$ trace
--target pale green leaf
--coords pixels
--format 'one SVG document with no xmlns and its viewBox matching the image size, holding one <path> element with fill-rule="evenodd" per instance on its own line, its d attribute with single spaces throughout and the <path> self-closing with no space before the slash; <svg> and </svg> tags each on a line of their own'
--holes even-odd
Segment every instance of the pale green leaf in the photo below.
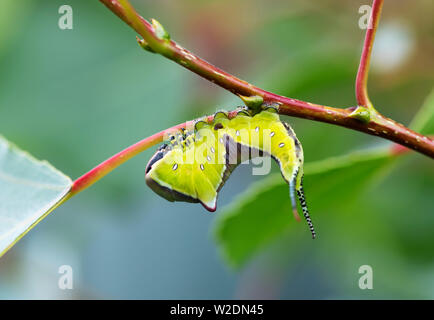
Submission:
<svg viewBox="0 0 434 320">
<path fill-rule="evenodd" d="M 45 161 L 39 161 L 35 159 L 27 153 L 19 149 L 0 136 L 0 257 L 37 223 L 45 217 L 67 194 L 72 184 L 72 180 Z"/>
</svg>

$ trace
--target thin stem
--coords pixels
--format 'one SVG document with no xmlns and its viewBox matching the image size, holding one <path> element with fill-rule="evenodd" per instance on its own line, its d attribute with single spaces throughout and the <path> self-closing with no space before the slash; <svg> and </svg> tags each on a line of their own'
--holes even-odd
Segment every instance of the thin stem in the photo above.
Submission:
<svg viewBox="0 0 434 320">
<path fill-rule="evenodd" d="M 187 128 L 194 125 L 194 121 L 187 121 L 189 122 L 182 123 L 165 130 L 161 131 L 138 142 L 117 153 L 77 179 L 73 183 L 73 185 L 68 195 L 68 199 L 82 191 L 90 186 L 119 166 L 130 159 L 149 148 L 157 144 L 162 142 L 167 135 L 182 128 Z M 206 117 L 204 120 L 208 122 L 212 122 L 215 116 L 211 115 Z M 236 111 L 232 111 L 228 113 L 228 117 L 232 118 L 236 115 Z"/>
<path fill-rule="evenodd" d="M 366 107 L 370 109 L 374 109 L 368 95 L 367 84 L 369 70 L 372 50 L 374 42 L 375 36 L 378 26 L 382 8 L 383 4 L 383 0 L 374 0 L 373 3 L 369 22 L 365 37 L 363 48 L 356 79 L 356 97 L 358 105 Z"/>
<path fill-rule="evenodd" d="M 188 127 L 194 124 L 194 120 L 175 126 L 157 133 L 138 142 L 130 146 L 106 160 L 97 166 L 74 181 L 70 192 L 55 206 L 57 207 L 72 197 L 95 183 L 119 166 L 130 159 L 149 148 L 163 141 L 165 135 L 176 130 Z M 406 154 L 411 150 L 399 144 L 393 144 L 389 147 L 390 155 L 393 156 L 398 156 Z M 231 111 L 228 115 L 230 119 L 236 115 L 236 111 Z M 211 122 L 213 121 L 214 117 L 213 115 L 206 117 L 206 121 Z"/>
<path fill-rule="evenodd" d="M 214 66 L 167 38 L 163 39 L 158 36 L 152 25 L 135 12 L 127 0 L 99 0 L 144 38 L 140 43 L 143 47 L 151 51 L 159 53 L 200 76 L 239 96 L 261 96 L 265 103 L 274 103 L 279 105 L 279 114 L 293 116 L 337 125 L 387 139 L 405 146 L 430 157 L 434 159 L 434 140 L 417 133 L 394 121 L 383 116 L 377 112 L 370 112 L 367 119 L 361 120 L 353 115 L 354 107 L 345 109 L 325 106 L 289 98 L 265 91 Z M 358 85 L 362 88 L 366 81 L 372 45 L 381 10 L 383 0 L 374 0 L 372 12 L 373 28 L 367 31 L 366 40 L 362 57 L 362 63 L 360 69 Z M 370 108 L 370 104 L 365 102 L 360 105 Z M 361 97 L 367 97 L 361 89 Z"/>
<path fill-rule="evenodd" d="M 186 127 L 188 123 L 180 124 L 169 129 L 161 131 L 134 144 L 114 155 L 97 166 L 74 181 L 73 185 L 69 193 L 71 197 L 82 191 L 90 186 L 109 173 L 117 167 L 138 154 L 155 145 L 163 141 L 165 135 L 170 131 Z"/>
</svg>

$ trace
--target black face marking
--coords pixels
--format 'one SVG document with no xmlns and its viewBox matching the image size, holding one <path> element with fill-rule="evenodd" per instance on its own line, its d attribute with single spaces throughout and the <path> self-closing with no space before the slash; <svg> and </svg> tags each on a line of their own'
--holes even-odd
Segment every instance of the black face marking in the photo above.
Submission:
<svg viewBox="0 0 434 320">
<path fill-rule="evenodd" d="M 145 174 L 146 174 L 152 169 L 152 165 L 163 158 L 166 152 L 165 153 L 165 149 L 168 147 L 165 144 L 161 146 L 153 157 L 149 162 L 145 170 Z"/>
<path fill-rule="evenodd" d="M 222 128 L 224 128 L 222 124 L 221 123 L 217 123 L 216 125 L 215 123 L 214 130 L 224 129 Z"/>
</svg>

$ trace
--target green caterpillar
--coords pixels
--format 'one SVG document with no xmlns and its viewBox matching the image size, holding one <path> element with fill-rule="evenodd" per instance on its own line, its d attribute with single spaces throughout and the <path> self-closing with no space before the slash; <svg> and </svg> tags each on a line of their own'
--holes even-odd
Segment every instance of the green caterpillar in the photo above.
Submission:
<svg viewBox="0 0 434 320">
<path fill-rule="evenodd" d="M 182 129 L 169 137 L 169 142 L 161 146 L 147 164 L 145 171 L 146 183 L 155 192 L 170 201 L 200 202 L 208 211 L 215 211 L 218 192 L 238 164 L 246 160 L 262 156 L 270 156 L 278 162 L 283 177 L 289 185 L 289 190 L 294 216 L 299 219 L 296 206 L 295 193 L 297 193 L 304 216 L 314 239 L 316 234 L 309 214 L 304 195 L 302 183 L 303 175 L 303 152 L 302 147 L 295 134 L 289 125 L 281 121 L 274 108 L 270 107 L 254 115 L 246 109 L 239 109 L 236 116 L 229 120 L 227 113 L 220 111 L 215 114 L 212 123 L 201 120 L 196 121 L 194 127 L 190 130 Z"/>
</svg>

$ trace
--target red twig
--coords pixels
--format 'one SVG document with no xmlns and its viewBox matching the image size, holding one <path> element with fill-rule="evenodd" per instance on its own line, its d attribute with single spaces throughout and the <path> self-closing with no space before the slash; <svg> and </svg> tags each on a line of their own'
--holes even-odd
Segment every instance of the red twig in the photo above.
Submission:
<svg viewBox="0 0 434 320">
<path fill-rule="evenodd" d="M 363 117 L 354 116 L 355 107 L 344 109 L 329 107 L 280 96 L 263 90 L 233 76 L 201 59 L 172 41 L 165 38 L 158 37 L 155 28 L 159 27 L 159 24 L 152 25 L 138 15 L 126 0 L 100 0 L 111 10 L 143 36 L 141 45 L 151 51 L 160 53 L 190 70 L 226 89 L 239 96 L 247 97 L 252 96 L 259 96 L 263 98 L 264 102 L 278 104 L 280 114 L 299 117 L 338 125 L 370 134 L 380 136 L 399 144 L 392 147 L 391 154 L 396 155 L 406 153 L 408 147 L 434 158 L 434 143 L 432 139 L 414 132 L 404 126 L 384 117 L 374 110 L 369 116 L 368 121 L 362 121 Z M 123 163 L 148 148 L 162 142 L 166 133 L 191 125 L 190 121 L 152 135 L 114 155 L 74 181 L 68 198 L 84 190 Z M 358 78 L 365 79 L 361 83 L 365 83 L 369 64 L 369 54 L 373 44 L 365 44 L 365 47 L 359 70 Z M 382 1 L 374 1 L 379 7 L 373 9 L 377 14 L 373 14 L 377 23 Z M 371 33 L 366 35 L 366 42 L 372 42 L 375 34 Z M 208 116 L 207 120 L 212 121 L 214 116 Z M 231 112 L 230 118 L 236 113 Z"/>
<path fill-rule="evenodd" d="M 356 98 L 359 105 L 369 108 L 374 108 L 369 98 L 367 88 L 367 82 L 370 63 L 371 55 L 375 37 L 376 31 L 378 27 L 380 17 L 383 4 L 383 0 L 374 0 L 373 3 L 369 22 L 365 37 L 362 53 L 356 79 L 356 83 L 355 87 L 356 91 Z"/>
<path fill-rule="evenodd" d="M 434 140 L 417 133 L 398 123 L 383 116 L 374 110 L 367 110 L 364 119 L 353 113 L 355 108 L 349 108 L 345 109 L 329 107 L 289 98 L 266 91 L 244 81 L 214 66 L 167 38 L 159 37 L 155 26 L 138 15 L 126 0 L 99 0 L 143 37 L 141 45 L 151 51 L 159 53 L 204 78 L 239 96 L 261 96 L 266 103 L 275 103 L 279 105 L 279 113 L 281 114 L 334 124 L 387 139 L 434 158 Z M 367 31 L 363 62 L 359 76 L 364 81 L 358 82 L 363 84 L 367 76 L 370 53 L 375 32 L 374 28 Z M 375 0 L 372 14 L 374 18 L 373 27 L 377 25 L 382 2 L 382 0 Z M 361 104 L 368 108 L 370 104 Z"/>
</svg>

